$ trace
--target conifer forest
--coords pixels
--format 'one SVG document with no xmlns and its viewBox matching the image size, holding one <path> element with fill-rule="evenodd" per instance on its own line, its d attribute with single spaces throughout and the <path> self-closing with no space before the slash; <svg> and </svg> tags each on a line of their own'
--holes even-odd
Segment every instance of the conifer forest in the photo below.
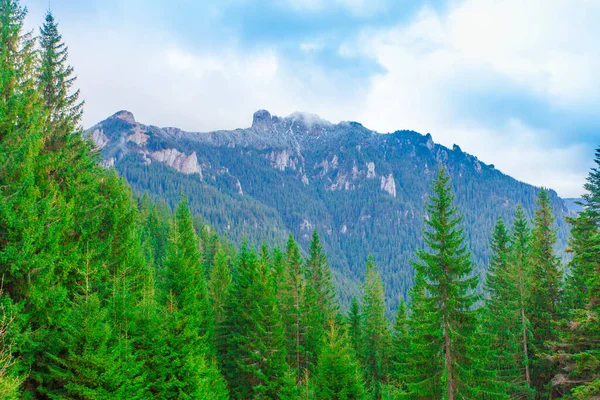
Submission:
<svg viewBox="0 0 600 400">
<path fill-rule="evenodd" d="M 453 180 L 458 175 L 440 161 L 429 181 L 420 237 L 411 241 L 408 287 L 390 302 L 382 258 L 364 257 L 360 265 L 359 281 L 350 291 L 330 267 L 322 229 L 313 228 L 305 246 L 290 232 L 281 244 L 274 240 L 257 244 L 255 237 L 227 237 L 201 216 L 202 202 L 190 207 L 189 194 L 180 186 L 176 205 L 132 187 L 116 169 L 102 164 L 100 152 L 84 132 L 81 119 L 85 106 L 79 95 L 76 77 L 55 16 L 50 10 L 42 21 L 30 21 L 20 0 L 0 0 L 0 399 L 312 399 L 335 400 L 397 399 L 600 399 L 600 147 L 589 173 L 578 212 L 565 217 L 565 251 L 558 245 L 560 231 L 552 192 L 541 188 L 531 212 L 518 205 L 507 211 L 498 209 L 491 234 L 477 242 L 489 247 L 489 256 L 474 261 L 471 247 L 475 240 L 465 232 L 467 201 L 457 201 Z M 26 20 L 41 26 L 30 32 Z"/>
</svg>

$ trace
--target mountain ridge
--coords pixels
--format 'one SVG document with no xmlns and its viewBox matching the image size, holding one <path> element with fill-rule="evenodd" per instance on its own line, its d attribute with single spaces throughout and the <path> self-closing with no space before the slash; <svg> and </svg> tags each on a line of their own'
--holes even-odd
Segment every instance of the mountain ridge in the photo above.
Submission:
<svg viewBox="0 0 600 400">
<path fill-rule="evenodd" d="M 254 113 L 251 127 L 209 132 L 189 132 L 173 127 L 162 128 L 137 122 L 130 111 L 121 110 L 86 131 L 99 149 L 105 166 L 114 168 L 125 177 L 136 191 L 148 193 L 156 199 L 164 199 L 173 207 L 183 190 L 188 196 L 192 210 L 208 221 L 221 233 L 236 241 L 246 238 L 257 245 L 262 241 L 283 246 L 287 233 L 293 233 L 306 251 L 310 232 L 314 227 L 321 233 L 344 301 L 355 293 L 367 254 L 372 252 L 382 271 L 392 308 L 413 282 L 410 264 L 415 248 L 422 246 L 421 233 L 430 183 L 439 165 L 444 166 L 452 177 L 458 203 L 465 215 L 465 228 L 479 269 L 484 270 L 489 251 L 488 238 L 496 218 L 500 215 L 510 222 L 517 204 L 522 203 L 529 216 L 533 215 L 538 188 L 516 180 L 454 145 L 451 149 L 434 142 L 432 135 L 405 130 L 379 134 L 356 122 L 331 123 L 309 113 L 294 113 L 287 117 L 274 116 L 264 109 Z M 561 248 L 565 246 L 567 230 L 562 217 L 568 213 L 565 203 L 551 190 Z"/>
</svg>

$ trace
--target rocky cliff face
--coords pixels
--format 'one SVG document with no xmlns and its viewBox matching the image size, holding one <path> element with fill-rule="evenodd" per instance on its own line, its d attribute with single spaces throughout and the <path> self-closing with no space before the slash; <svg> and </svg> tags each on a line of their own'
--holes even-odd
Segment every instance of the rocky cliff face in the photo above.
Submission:
<svg viewBox="0 0 600 400">
<path fill-rule="evenodd" d="M 510 223 L 517 204 L 523 204 L 529 214 L 533 213 L 537 188 L 512 179 L 455 146 L 450 149 L 435 143 L 431 135 L 404 130 L 382 135 L 354 122 L 329 123 L 312 114 L 296 113 L 286 117 L 273 116 L 266 109 L 255 112 L 249 127 L 230 131 L 188 132 L 175 128 L 164 128 L 138 123 L 130 112 L 121 111 L 91 128 L 86 133 L 101 151 L 104 166 L 116 168 L 137 190 L 148 192 L 175 205 L 184 190 L 190 198 L 190 206 L 221 233 L 236 241 L 245 238 L 258 245 L 263 240 L 271 244 L 283 245 L 289 232 L 293 233 L 306 250 L 312 229 L 319 231 L 344 300 L 355 294 L 367 254 L 373 254 L 381 269 L 391 307 L 412 285 L 412 271 L 410 264 L 415 248 L 422 246 L 421 238 L 422 222 L 427 216 L 424 205 L 428 197 L 431 182 L 440 164 L 448 170 L 455 186 L 457 203 L 465 215 L 465 226 L 477 265 L 482 268 L 487 264 L 491 229 L 499 214 Z M 555 209 L 560 216 L 567 212 L 561 200 L 552 192 Z M 558 219 L 559 237 L 564 241 L 567 229 L 563 221 Z"/>
<path fill-rule="evenodd" d="M 102 151 L 103 159 L 102 166 L 111 167 L 120 159 L 127 155 L 136 154 L 140 156 L 140 160 L 145 164 L 149 164 L 153 161 L 162 163 L 184 174 L 198 174 L 202 180 L 202 171 L 195 152 L 188 154 L 181 152 L 175 148 L 167 148 L 154 151 L 148 147 L 148 142 L 153 136 L 152 129 L 144 125 L 137 123 L 132 113 L 127 111 L 120 111 L 108 119 L 90 129 L 86 132 L 97 148 Z M 105 128 L 109 135 L 105 134 Z"/>
</svg>

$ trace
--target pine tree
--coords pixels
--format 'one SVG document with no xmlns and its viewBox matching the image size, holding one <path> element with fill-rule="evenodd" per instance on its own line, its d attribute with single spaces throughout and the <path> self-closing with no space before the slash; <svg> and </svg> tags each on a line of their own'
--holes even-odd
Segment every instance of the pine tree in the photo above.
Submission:
<svg viewBox="0 0 600 400">
<path fill-rule="evenodd" d="M 548 392 L 548 385 L 555 371 L 555 365 L 542 355 L 547 351 L 547 345 L 557 339 L 556 325 L 560 318 L 559 302 L 561 295 L 561 282 L 562 274 L 560 262 L 554 251 L 554 246 L 556 242 L 556 233 L 553 227 L 554 219 L 550 202 L 550 198 L 546 190 L 541 190 L 537 199 L 538 208 L 535 215 L 531 251 L 531 288 L 529 300 L 529 308 L 530 318 L 534 339 L 532 343 L 533 350 L 536 356 L 533 360 L 531 369 L 532 385 L 537 391 L 539 396 L 546 396 Z"/>
<path fill-rule="evenodd" d="M 468 351 L 467 347 L 471 342 L 476 324 L 474 306 L 479 298 L 475 292 L 479 278 L 474 274 L 469 252 L 465 244 L 464 231 L 459 227 L 461 219 L 455 206 L 449 177 L 442 168 L 433 184 L 433 192 L 427 207 L 429 217 L 425 221 L 429 229 L 424 232 L 425 241 L 431 252 L 418 249 L 417 254 L 420 261 L 413 264 L 416 271 L 415 286 L 412 296 L 412 314 L 417 324 L 412 330 L 416 354 L 414 368 L 408 387 L 415 398 L 440 398 L 439 387 L 444 384 L 444 396 L 449 400 L 466 395 L 472 389 L 468 377 L 473 360 L 467 358 Z M 423 365 L 419 362 L 429 359 Z"/>
<path fill-rule="evenodd" d="M 341 334 L 336 326 L 332 323 L 327 333 L 325 343 L 318 358 L 318 364 L 316 380 L 316 388 L 317 398 L 325 400 L 360 400 L 366 398 L 366 393 L 360 369 L 354 352 L 348 344 L 348 340 L 347 335 Z"/>
<path fill-rule="evenodd" d="M 386 384 L 388 380 L 390 356 L 390 350 L 392 341 L 389 329 L 389 322 L 385 315 L 385 299 L 383 285 L 372 256 L 369 256 L 366 267 L 365 280 L 363 287 L 363 324 L 361 346 L 361 358 L 365 373 L 367 387 L 375 399 L 380 399 L 382 395 L 382 385 Z"/>
</svg>

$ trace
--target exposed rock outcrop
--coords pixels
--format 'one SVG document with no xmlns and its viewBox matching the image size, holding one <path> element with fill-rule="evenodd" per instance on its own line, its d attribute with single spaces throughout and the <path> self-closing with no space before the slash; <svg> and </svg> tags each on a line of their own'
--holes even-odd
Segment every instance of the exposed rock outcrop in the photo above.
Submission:
<svg viewBox="0 0 600 400">
<path fill-rule="evenodd" d="M 267 158 L 271 161 L 271 165 L 275 168 L 281 171 L 285 171 L 286 168 L 290 168 L 296 171 L 296 162 L 291 158 L 291 154 L 289 150 L 285 149 L 280 151 L 272 151 Z"/>
<path fill-rule="evenodd" d="M 368 162 L 366 163 L 367 169 L 367 178 L 370 179 L 375 178 L 376 176 L 375 170 L 375 166 L 374 162 Z"/>
<path fill-rule="evenodd" d="M 395 198 L 396 196 L 396 186 L 394 177 L 392 173 L 390 173 L 387 177 L 382 175 L 381 180 L 380 188 L 388 193 Z"/>
<path fill-rule="evenodd" d="M 137 144 L 139 146 L 145 145 L 147 142 L 149 138 L 150 137 L 146 134 L 144 132 L 139 126 L 136 126 L 133 133 L 127 137 L 127 141 L 133 142 Z"/>
<path fill-rule="evenodd" d="M 102 129 L 97 129 L 92 132 L 91 137 L 92 140 L 95 145 L 98 149 L 102 149 L 103 148 L 109 143 L 109 139 L 104 133 Z"/>
<path fill-rule="evenodd" d="M 175 149 L 171 148 L 151 153 L 150 155 L 152 159 L 165 164 L 185 174 L 192 174 L 196 173 L 202 175 L 200 166 L 198 163 L 196 153 L 192 152 L 189 157 Z"/>
<path fill-rule="evenodd" d="M 113 115 L 115 116 L 114 117 L 118 118 L 130 124 L 136 124 L 135 118 L 131 112 L 124 110 L 122 110 Z"/>
</svg>

